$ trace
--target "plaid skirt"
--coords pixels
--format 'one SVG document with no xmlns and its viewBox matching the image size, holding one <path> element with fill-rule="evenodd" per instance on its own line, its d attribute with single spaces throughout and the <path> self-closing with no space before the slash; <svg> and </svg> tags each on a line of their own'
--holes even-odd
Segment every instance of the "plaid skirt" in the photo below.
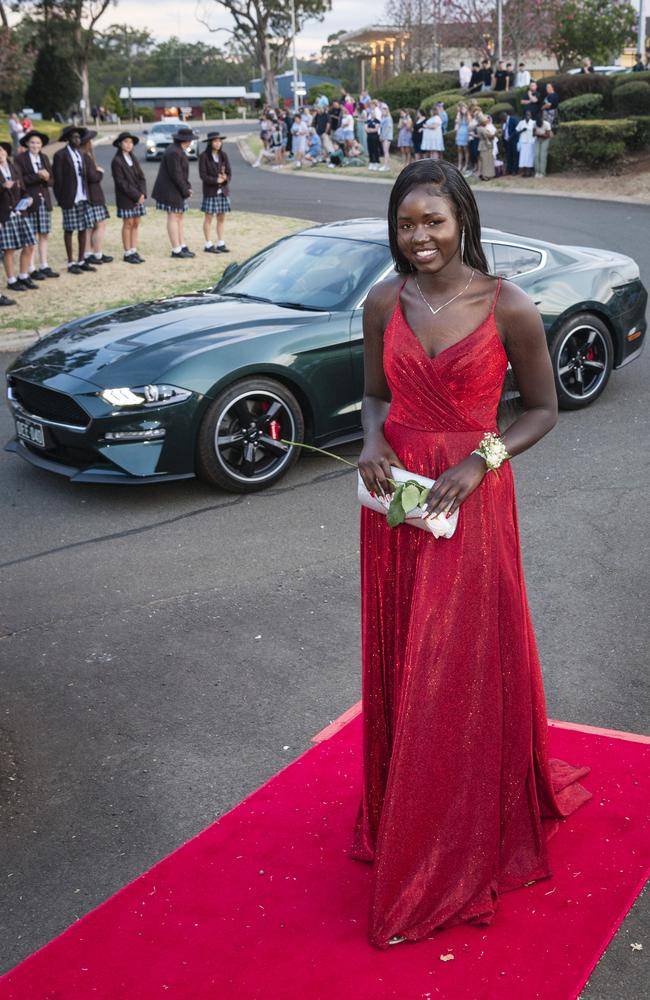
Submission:
<svg viewBox="0 0 650 1000">
<path fill-rule="evenodd" d="M 184 202 L 182 207 L 175 206 L 171 206 L 161 203 L 157 201 L 155 206 L 157 210 L 163 211 L 169 213 L 182 213 L 186 211 L 188 207 L 186 202 Z"/>
<path fill-rule="evenodd" d="M 146 208 L 144 204 L 136 204 L 133 208 L 125 209 L 117 207 L 117 217 L 123 219 L 143 217 L 146 213 Z"/>
<path fill-rule="evenodd" d="M 106 206 L 101 204 L 95 204 L 87 203 L 86 210 L 86 228 L 90 229 L 102 221 L 109 218 L 110 214 Z"/>
<path fill-rule="evenodd" d="M 68 232 L 84 230 L 91 227 L 93 224 L 88 222 L 87 211 L 89 206 L 87 201 L 80 201 L 70 208 L 62 208 L 63 226 L 63 231 Z"/>
<path fill-rule="evenodd" d="M 35 234 L 47 234 L 51 232 L 52 228 L 52 213 L 47 208 L 42 199 L 38 204 L 37 211 L 29 215 L 29 221 Z"/>
<path fill-rule="evenodd" d="M 27 217 L 19 215 L 13 215 L 5 222 L 0 225 L 0 250 L 14 250 L 29 246 L 33 246 L 36 241 L 33 229 L 31 224 Z"/>
<path fill-rule="evenodd" d="M 231 211 L 230 201 L 228 197 L 222 194 L 218 194 L 211 196 L 205 196 L 202 201 L 201 206 L 201 211 L 207 214 L 223 214 Z"/>
</svg>

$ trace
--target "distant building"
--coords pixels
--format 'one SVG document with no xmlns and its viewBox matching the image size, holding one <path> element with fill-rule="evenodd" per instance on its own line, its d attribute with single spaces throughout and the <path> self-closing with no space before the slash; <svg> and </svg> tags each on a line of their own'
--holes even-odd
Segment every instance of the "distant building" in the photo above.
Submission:
<svg viewBox="0 0 650 1000">
<path fill-rule="evenodd" d="M 279 97 L 282 102 L 293 102 L 293 90 L 291 85 L 293 81 L 293 71 L 288 71 L 281 74 L 276 75 L 276 81 L 278 88 Z M 298 77 L 299 81 L 303 83 L 307 92 L 313 87 L 328 84 L 341 88 L 341 81 L 338 79 L 299 72 Z M 264 86 L 262 78 L 258 78 L 249 82 L 249 88 L 261 99 L 264 93 Z"/>
<path fill-rule="evenodd" d="M 207 87 L 179 86 L 177 87 L 131 87 L 131 98 L 137 115 L 137 107 L 153 107 L 157 120 L 165 116 L 182 114 L 184 118 L 201 118 L 203 113 L 203 105 L 206 100 L 215 101 L 224 105 L 228 104 L 250 108 L 255 106 L 259 100 L 259 94 L 247 91 L 244 86 L 223 86 Z M 122 102 L 127 104 L 129 100 L 129 87 L 121 87 L 119 96 Z"/>
</svg>

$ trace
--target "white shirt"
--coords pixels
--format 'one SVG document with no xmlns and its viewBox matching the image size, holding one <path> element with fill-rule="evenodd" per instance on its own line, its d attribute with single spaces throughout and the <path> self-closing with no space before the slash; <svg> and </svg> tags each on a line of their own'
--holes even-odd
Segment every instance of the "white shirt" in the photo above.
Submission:
<svg viewBox="0 0 650 1000">
<path fill-rule="evenodd" d="M 129 167 L 133 167 L 133 161 L 130 155 L 122 150 L 123 156 L 125 160 Z"/>
<path fill-rule="evenodd" d="M 527 121 L 525 120 L 520 121 L 516 127 L 516 131 L 520 133 L 520 143 L 525 144 L 534 143 L 535 139 L 533 132 L 536 123 L 531 119 Z"/>
<path fill-rule="evenodd" d="M 29 155 L 32 165 L 34 172 L 38 172 L 42 167 L 40 156 L 34 156 L 30 151 Z"/>
<path fill-rule="evenodd" d="M 460 87 L 464 89 L 468 87 L 470 83 L 472 75 L 471 67 L 467 66 L 463 66 L 459 68 L 459 83 Z"/>
<path fill-rule="evenodd" d="M 74 165 L 77 183 L 77 188 L 75 196 L 75 204 L 87 200 L 87 193 L 85 187 L 83 173 L 83 163 L 81 155 L 77 150 L 68 145 L 67 149 Z"/>
<path fill-rule="evenodd" d="M 531 81 L 530 73 L 526 70 L 518 71 L 515 76 L 515 87 L 528 87 Z"/>
<path fill-rule="evenodd" d="M 0 169 L 2 173 L 7 180 L 12 180 L 11 172 L 8 164 L 4 164 Z"/>
</svg>

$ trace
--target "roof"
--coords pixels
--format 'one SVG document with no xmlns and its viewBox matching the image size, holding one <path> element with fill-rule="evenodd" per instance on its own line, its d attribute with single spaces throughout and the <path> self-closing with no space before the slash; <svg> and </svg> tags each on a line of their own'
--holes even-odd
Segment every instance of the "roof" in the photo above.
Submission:
<svg viewBox="0 0 650 1000">
<path fill-rule="evenodd" d="M 258 95 L 248 93 L 245 86 L 241 85 L 232 86 L 215 86 L 211 87 L 201 86 L 155 87 L 131 87 L 131 94 L 134 99 L 145 99 L 166 98 L 180 100 L 194 98 L 253 98 L 257 99 Z M 120 90 L 120 99 L 129 99 L 129 88 L 124 86 Z"/>
</svg>

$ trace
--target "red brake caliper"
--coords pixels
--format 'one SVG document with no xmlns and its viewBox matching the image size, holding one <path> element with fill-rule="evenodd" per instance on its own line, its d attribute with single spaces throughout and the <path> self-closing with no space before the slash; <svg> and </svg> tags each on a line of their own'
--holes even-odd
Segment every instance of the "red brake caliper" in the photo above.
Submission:
<svg viewBox="0 0 650 1000">
<path fill-rule="evenodd" d="M 280 423 L 274 419 L 269 422 L 269 429 L 271 438 L 277 442 L 280 438 Z"/>
</svg>

